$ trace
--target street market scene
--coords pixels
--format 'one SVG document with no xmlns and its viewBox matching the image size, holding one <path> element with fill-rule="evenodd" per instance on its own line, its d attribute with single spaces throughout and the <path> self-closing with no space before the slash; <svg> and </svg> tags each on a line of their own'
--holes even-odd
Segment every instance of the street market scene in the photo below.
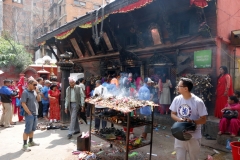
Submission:
<svg viewBox="0 0 240 160">
<path fill-rule="evenodd" d="M 240 1 L 236 0 L 103 0 L 0 0 L 0 133 L 1 145 L 0 160 L 26 159 L 77 160 L 207 160 L 240 160 L 240 5 Z"/>
</svg>

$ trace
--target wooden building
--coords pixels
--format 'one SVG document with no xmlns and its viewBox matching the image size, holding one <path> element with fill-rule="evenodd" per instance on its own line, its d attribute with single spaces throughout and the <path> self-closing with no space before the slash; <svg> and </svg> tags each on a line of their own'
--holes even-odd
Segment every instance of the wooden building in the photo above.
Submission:
<svg viewBox="0 0 240 160">
<path fill-rule="evenodd" d="M 84 72 L 86 77 L 92 75 L 102 75 L 109 73 L 124 71 L 138 73 L 143 77 L 165 72 L 169 75 L 175 87 L 176 77 L 188 73 L 210 75 L 213 85 L 215 86 L 219 68 L 226 59 L 231 60 L 228 55 L 222 54 L 221 47 L 230 45 L 218 39 L 217 12 L 216 12 L 218 4 L 213 1 L 208 2 L 201 0 L 204 3 L 194 3 L 194 1 L 184 0 L 118 0 L 109 4 L 102 8 L 77 19 L 57 29 L 38 38 L 38 42 L 47 46 L 54 52 L 52 47 L 56 46 L 59 53 L 54 53 L 57 58 L 66 51 L 73 53 L 72 61 L 74 62 L 76 72 Z M 214 103 L 209 103 L 209 107 L 213 108 Z M 230 50 L 226 49 L 227 54 Z"/>
</svg>

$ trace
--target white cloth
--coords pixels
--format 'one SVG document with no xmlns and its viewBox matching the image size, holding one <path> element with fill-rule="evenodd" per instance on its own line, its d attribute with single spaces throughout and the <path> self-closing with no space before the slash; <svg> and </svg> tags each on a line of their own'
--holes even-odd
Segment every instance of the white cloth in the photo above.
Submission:
<svg viewBox="0 0 240 160">
<path fill-rule="evenodd" d="M 171 104 L 170 88 L 168 87 L 172 86 L 172 85 L 170 80 L 166 80 L 166 83 L 162 83 L 163 88 L 162 89 L 162 93 L 160 94 L 160 98 L 159 103 L 162 104 L 168 105 Z"/>
<path fill-rule="evenodd" d="M 82 83 L 80 83 L 79 86 L 80 87 L 84 90 L 82 91 L 85 91 L 85 85 Z"/>
<path fill-rule="evenodd" d="M 200 118 L 201 116 L 205 116 L 208 115 L 204 102 L 198 97 L 193 94 L 191 94 L 191 98 L 186 100 L 187 99 L 184 99 L 182 95 L 175 97 L 170 107 L 170 110 L 174 112 L 177 112 L 177 116 L 181 118 L 188 118 L 192 120 L 196 120 Z M 198 139 L 202 137 L 201 132 L 201 125 L 197 125 L 197 127 L 195 131 L 193 132 L 191 132 L 192 137 L 196 139 Z"/>
<path fill-rule="evenodd" d="M 76 102 L 75 95 L 75 93 L 74 88 L 70 88 L 71 92 L 70 95 L 71 93 L 70 102 Z"/>
<path fill-rule="evenodd" d="M 100 85 L 94 89 L 93 95 L 94 97 L 97 93 L 100 97 L 101 95 L 103 98 L 107 98 L 108 94 L 109 94 L 106 87 L 105 87 L 101 85 Z M 105 108 L 107 107 L 95 105 L 95 108 Z"/>
<path fill-rule="evenodd" d="M 182 141 L 175 139 L 175 143 L 174 147 L 176 152 L 176 159 L 179 160 L 187 160 L 187 153 L 188 151 L 190 160 L 198 160 L 198 158 L 200 154 L 201 143 L 201 139 L 195 139 L 193 138 L 187 141 Z"/>
</svg>

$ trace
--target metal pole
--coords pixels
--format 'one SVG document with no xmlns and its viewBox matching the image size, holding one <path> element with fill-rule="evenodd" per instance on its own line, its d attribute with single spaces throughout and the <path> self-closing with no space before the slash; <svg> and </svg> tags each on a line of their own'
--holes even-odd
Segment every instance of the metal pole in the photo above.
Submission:
<svg viewBox="0 0 240 160">
<path fill-rule="evenodd" d="M 127 128 L 126 141 L 126 147 L 125 160 L 128 160 L 129 144 L 129 139 L 130 125 L 130 120 L 131 112 L 127 113 Z"/>
<path fill-rule="evenodd" d="M 90 108 L 90 120 L 89 133 L 89 153 L 91 150 L 91 135 L 92 121 L 92 107 L 95 106 L 89 103 L 88 105 Z"/>
<path fill-rule="evenodd" d="M 152 126 L 151 131 L 151 135 L 150 148 L 150 155 L 149 160 L 151 160 L 152 152 L 152 146 L 153 140 L 152 142 L 153 136 L 153 126 L 154 114 L 154 110 L 153 108 L 152 115 L 151 121 L 152 120 L 151 128 Z"/>
</svg>

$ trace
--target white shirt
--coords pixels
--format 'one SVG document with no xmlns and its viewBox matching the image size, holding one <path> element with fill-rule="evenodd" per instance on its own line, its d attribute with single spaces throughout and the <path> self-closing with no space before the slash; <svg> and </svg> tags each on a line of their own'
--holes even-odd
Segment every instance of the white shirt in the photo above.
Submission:
<svg viewBox="0 0 240 160">
<path fill-rule="evenodd" d="M 101 85 L 100 85 L 94 89 L 93 95 L 94 97 L 97 93 L 99 96 L 103 96 L 103 98 L 106 98 L 109 93 L 108 94 L 107 88 Z M 105 108 L 107 107 L 95 105 L 95 108 Z"/>
<path fill-rule="evenodd" d="M 70 96 L 70 102 L 76 102 L 75 97 L 75 93 L 74 88 L 70 88 L 71 93 L 70 91 L 71 98 Z"/>
<path fill-rule="evenodd" d="M 205 104 L 204 103 L 200 98 L 193 94 L 190 95 L 193 96 L 189 99 L 184 99 L 182 95 L 175 97 L 170 107 L 170 110 L 174 112 L 177 112 L 177 116 L 181 118 L 188 118 L 192 120 L 196 120 L 203 116 L 204 116 L 208 115 Z M 193 138 L 198 139 L 202 137 L 201 132 L 201 125 L 197 125 L 197 127 L 195 131 L 193 132 L 191 132 Z"/>
<path fill-rule="evenodd" d="M 82 91 L 85 91 L 85 85 L 82 83 L 80 83 L 79 86 L 80 87 L 84 90 Z"/>
</svg>

